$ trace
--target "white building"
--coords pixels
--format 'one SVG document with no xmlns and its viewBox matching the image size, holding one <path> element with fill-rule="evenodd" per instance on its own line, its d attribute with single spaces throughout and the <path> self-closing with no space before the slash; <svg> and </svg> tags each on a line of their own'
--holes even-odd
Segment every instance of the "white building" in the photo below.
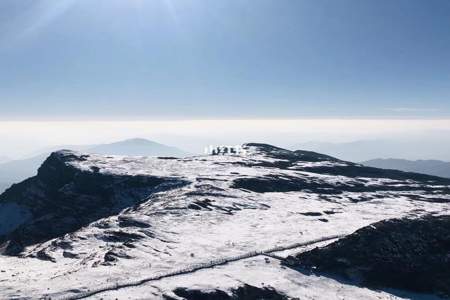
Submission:
<svg viewBox="0 0 450 300">
<path fill-rule="evenodd" d="M 235 145 L 231 146 L 229 145 L 225 145 L 215 146 L 211 145 L 207 147 L 205 147 L 205 154 L 210 155 L 241 155 L 246 153 L 246 152 L 245 148 L 244 150 L 241 145 Z"/>
</svg>

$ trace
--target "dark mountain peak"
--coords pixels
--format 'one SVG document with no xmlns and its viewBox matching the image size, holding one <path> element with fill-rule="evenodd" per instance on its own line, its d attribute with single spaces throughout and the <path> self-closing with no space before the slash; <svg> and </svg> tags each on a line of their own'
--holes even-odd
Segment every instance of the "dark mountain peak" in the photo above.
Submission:
<svg viewBox="0 0 450 300">
<path fill-rule="evenodd" d="M 50 164 L 62 164 L 67 165 L 67 163 L 85 161 L 88 156 L 89 158 L 89 155 L 77 151 L 66 149 L 60 149 L 62 150 L 53 151 L 47 158 L 43 163 L 41 167 Z"/>
<path fill-rule="evenodd" d="M 69 162 L 83 161 L 88 155 L 83 155 L 71 150 L 61 150 L 50 153 L 50 155 L 43 163 L 39 168 L 37 177 L 43 182 L 48 184 L 56 188 L 60 187 L 67 182 L 73 177 L 75 171 L 74 167 L 70 166 Z"/>
</svg>

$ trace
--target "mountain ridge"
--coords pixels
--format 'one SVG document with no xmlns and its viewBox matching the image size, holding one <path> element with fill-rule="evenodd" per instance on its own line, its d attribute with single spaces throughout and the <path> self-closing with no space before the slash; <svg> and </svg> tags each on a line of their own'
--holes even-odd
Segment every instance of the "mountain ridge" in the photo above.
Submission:
<svg viewBox="0 0 450 300">
<path fill-rule="evenodd" d="M 377 157 L 384 158 L 396 157 L 410 160 L 423 159 L 437 159 L 445 161 L 450 161 L 450 144 L 441 138 L 442 134 L 437 135 L 431 134 L 431 138 L 423 137 L 408 137 L 393 139 L 382 139 L 382 138 L 370 140 L 356 140 L 348 142 L 327 142 L 315 141 L 299 143 L 292 145 L 290 149 L 297 149 L 297 148 L 325 153 L 342 159 L 356 162 L 369 160 Z"/>
<path fill-rule="evenodd" d="M 184 158 L 132 157 L 93 154 L 65 150 L 52 153 L 38 171 L 37 175 L 13 186 L 0 196 L 0 214 L 16 217 L 0 218 L 0 263 L 10 287 L 0 292 L 0 297 L 9 298 L 31 295 L 54 298 L 79 297 L 98 286 L 123 282 L 133 279 L 158 278 L 158 274 L 165 274 L 229 257 L 235 257 L 256 251 L 346 234 L 375 222 L 394 217 L 426 215 L 450 209 L 450 179 L 399 171 L 373 168 L 308 151 L 292 151 L 265 144 L 249 143 L 244 145 L 242 154 L 193 156 Z M 381 294 L 351 286 L 339 285 L 326 278 L 316 279 L 292 270 L 283 269 L 277 259 L 249 256 L 244 260 L 209 269 L 126 288 L 100 291 L 94 298 L 138 298 L 151 293 L 158 299 L 175 296 L 179 288 L 195 289 L 201 283 L 229 292 L 244 284 L 260 288 L 263 281 L 288 298 L 333 296 L 343 293 L 351 299 L 378 299 Z M 308 289 L 299 288 L 298 282 L 304 282 Z M 389 292 L 382 292 L 388 298 Z"/>
<path fill-rule="evenodd" d="M 49 149 L 45 150 L 45 153 L 38 154 L 28 158 L 19 160 L 14 160 L 3 163 L 0 163 L 0 193 L 13 183 L 18 182 L 27 178 L 35 175 L 38 168 L 50 154 L 52 152 L 61 149 L 71 149 L 77 151 L 81 151 L 89 153 L 95 153 L 108 155 L 153 156 L 185 156 L 190 154 L 175 147 L 168 146 L 142 138 L 133 138 L 107 144 L 91 145 L 73 145 L 52 147 Z"/>
<path fill-rule="evenodd" d="M 380 158 L 370 160 L 361 162 L 361 164 L 374 167 L 388 169 L 395 169 L 409 172 L 413 172 L 431 175 L 448 178 L 450 178 L 450 162 L 443 161 L 439 160 L 411 160 L 391 158 L 384 159 Z"/>
</svg>

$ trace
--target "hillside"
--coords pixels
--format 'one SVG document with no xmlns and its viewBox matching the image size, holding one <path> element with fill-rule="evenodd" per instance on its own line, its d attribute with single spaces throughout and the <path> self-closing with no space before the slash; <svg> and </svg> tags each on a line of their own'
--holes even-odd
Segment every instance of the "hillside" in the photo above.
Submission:
<svg viewBox="0 0 450 300">
<path fill-rule="evenodd" d="M 387 287 L 412 290 L 424 293 L 433 293 L 448 298 L 450 297 L 450 271 L 448 257 L 450 250 L 450 216 L 427 216 L 420 218 L 391 219 L 378 222 L 365 227 L 346 237 L 329 245 L 286 258 L 286 265 L 293 267 L 302 267 L 316 273 L 330 273 L 337 274 L 344 279 L 349 279 L 366 286 L 377 288 Z"/>
<path fill-rule="evenodd" d="M 392 218 L 414 217 L 447 212 L 450 207 L 450 179 L 413 173 L 368 167 L 309 151 L 291 151 L 264 144 L 245 144 L 240 155 L 215 155 L 180 158 L 130 157 L 81 153 L 67 150 L 51 153 L 34 177 L 15 185 L 0 196 L 0 298 L 47 297 L 54 299 L 136 299 L 150 296 L 154 299 L 194 299 L 211 293 L 210 299 L 247 299 L 240 295 L 252 295 L 257 299 L 263 295 L 285 299 L 301 298 L 324 299 L 396 299 L 390 290 L 369 290 L 350 283 L 342 283 L 330 277 L 306 274 L 281 266 L 282 258 L 318 245 L 325 245 L 372 223 Z"/>
</svg>

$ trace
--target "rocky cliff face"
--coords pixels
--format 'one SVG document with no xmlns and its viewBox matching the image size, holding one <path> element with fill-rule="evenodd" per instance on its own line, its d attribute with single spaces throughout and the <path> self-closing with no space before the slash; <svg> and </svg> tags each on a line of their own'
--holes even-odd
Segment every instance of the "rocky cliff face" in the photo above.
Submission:
<svg viewBox="0 0 450 300">
<path fill-rule="evenodd" d="M 450 180 L 432 176 L 371 168 L 308 151 L 291 151 L 264 144 L 245 144 L 245 154 L 205 156 L 182 158 L 157 158 L 90 155 L 69 151 L 54 152 L 41 166 L 36 176 L 13 186 L 0 196 L 0 267 L 0 298 L 18 298 L 28 295 L 38 297 L 77 296 L 95 287 L 152 277 L 178 269 L 189 270 L 192 266 L 269 248 L 317 239 L 324 236 L 346 234 L 375 222 L 396 217 L 414 217 L 445 212 L 450 208 Z M 227 265 L 161 281 L 154 281 L 129 288 L 103 292 L 99 297 L 112 298 L 138 298 L 151 292 L 156 298 L 177 297 L 176 291 L 196 294 L 195 290 L 219 289 L 234 298 L 233 290 L 244 284 L 264 290 L 263 282 L 285 297 L 335 298 L 339 297 L 376 299 L 390 296 L 348 286 L 338 286 L 329 279 L 317 280 L 292 270 L 282 268 L 278 260 L 272 258 L 256 257 Z M 293 252 L 277 253 L 286 256 Z M 209 281 L 209 286 L 198 286 Z"/>
<path fill-rule="evenodd" d="M 360 282 L 360 284 L 373 287 L 388 287 L 411 290 L 419 292 L 431 292 L 446 297 L 450 297 L 450 216 L 426 216 L 422 218 L 410 219 L 391 219 L 378 222 L 358 230 L 349 236 L 322 248 L 316 248 L 310 251 L 286 258 L 286 265 L 293 267 L 300 267 L 317 272 L 327 272 Z"/>
<path fill-rule="evenodd" d="M 95 166 L 85 169 L 76 168 L 76 163 L 87 161 L 89 155 L 76 154 L 69 151 L 59 151 L 51 154 L 39 169 L 36 176 L 13 186 L 0 196 L 0 205 L 12 207 L 20 213 L 15 226 L 5 227 L 3 222 L 7 219 L 0 220 L 3 229 L 0 238 L 2 254 L 13 255 L 21 253 L 24 247 L 48 240 L 74 231 L 94 221 L 116 214 L 125 208 L 138 204 L 157 191 L 165 190 L 188 183 L 177 178 L 152 176 L 124 175 L 102 172 Z"/>
</svg>

